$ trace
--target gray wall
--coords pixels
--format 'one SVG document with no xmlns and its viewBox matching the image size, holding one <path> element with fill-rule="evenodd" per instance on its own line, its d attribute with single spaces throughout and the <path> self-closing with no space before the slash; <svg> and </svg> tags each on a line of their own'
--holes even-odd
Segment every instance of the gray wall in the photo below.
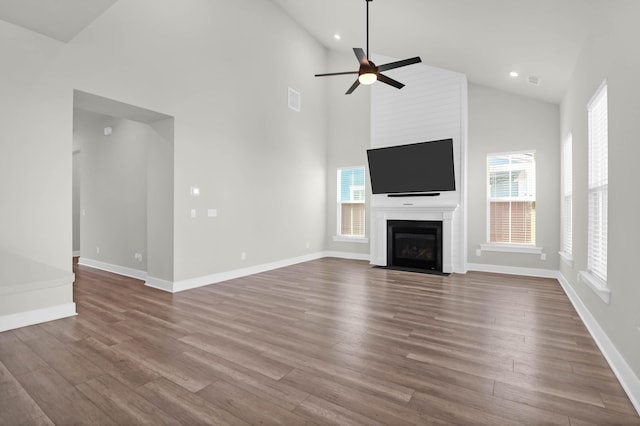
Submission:
<svg viewBox="0 0 640 426">
<path fill-rule="evenodd" d="M 73 151 L 73 158 L 72 162 L 73 166 L 72 199 L 73 205 L 72 204 L 73 226 L 73 239 L 72 248 L 74 255 L 79 255 L 80 249 L 80 215 L 81 209 L 80 205 L 81 187 L 80 177 L 81 172 L 80 149 L 78 149 Z"/>
<path fill-rule="evenodd" d="M 640 145 L 637 140 L 640 133 L 640 119 L 638 80 L 640 73 L 640 49 L 637 42 L 640 36 L 637 18 L 640 14 L 640 2 L 628 0 L 607 3 L 599 13 L 600 23 L 594 27 L 591 36 L 581 54 L 561 107 L 561 132 L 563 137 L 573 131 L 573 191 L 574 197 L 573 214 L 573 267 L 561 262 L 561 272 L 638 377 L 640 373 L 640 289 L 637 271 L 640 235 L 637 219 L 640 202 L 636 189 Z M 587 240 L 588 144 L 586 105 L 606 77 L 608 82 L 609 137 L 608 262 L 608 286 L 611 292 L 609 305 L 605 304 L 589 287 L 577 281 L 578 272 L 587 268 Z"/>
<path fill-rule="evenodd" d="M 327 94 L 328 116 L 327 154 L 326 205 L 327 228 L 325 245 L 328 250 L 369 256 L 369 243 L 359 243 L 339 241 L 334 241 L 333 237 L 337 235 L 337 169 L 342 167 L 361 166 L 367 166 L 366 150 L 370 148 L 371 122 L 371 87 L 361 86 L 350 95 L 345 95 L 346 90 L 352 85 L 355 80 L 353 74 L 341 77 L 325 77 L 323 83 Z M 357 69 L 358 63 L 353 53 L 343 54 L 332 52 L 329 56 L 326 72 L 343 71 Z M 366 224 L 366 237 L 369 237 L 370 223 L 369 208 L 367 208 L 365 220 Z M 366 201 L 370 200 L 371 190 L 368 177 L 366 183 Z"/>
<path fill-rule="evenodd" d="M 81 258 L 94 260 L 142 271 L 146 271 L 147 248 L 147 154 L 149 147 L 154 141 L 148 125 L 74 109 L 74 136 L 81 147 L 80 156 L 81 167 L 80 238 Z M 104 135 L 103 129 L 108 126 L 112 127 L 113 131 L 111 135 Z M 135 252 L 143 255 L 142 262 L 134 259 Z"/>
<path fill-rule="evenodd" d="M 153 278 L 173 282 L 173 249 L 174 234 L 173 230 L 174 206 L 173 196 L 174 192 L 174 118 L 158 121 L 148 124 L 149 136 L 149 143 L 147 153 L 147 191 L 146 198 L 147 224 L 146 237 L 146 259 L 148 279 Z"/>
<path fill-rule="evenodd" d="M 535 100 L 474 84 L 469 84 L 468 96 L 469 100 L 468 183 L 468 259 L 469 263 L 553 270 L 557 270 L 559 265 L 560 197 L 559 110 L 557 105 Z M 536 209 L 536 245 L 543 248 L 548 257 L 544 262 L 539 255 L 530 254 L 493 252 L 483 251 L 480 256 L 475 256 L 479 245 L 487 242 L 487 190 L 486 161 L 488 153 L 536 150 L 536 186 L 537 190 Z"/>
<path fill-rule="evenodd" d="M 0 81 L 0 110 L 6 124 L 1 127 L 0 189 L 6 209 L 0 209 L 0 240 L 7 249 L 65 270 L 71 270 L 72 234 L 72 124 L 73 88 L 163 113 L 175 117 L 173 199 L 173 280 L 181 280 L 286 259 L 323 250 L 326 235 L 327 125 L 325 85 L 312 75 L 326 68 L 326 50 L 271 2 L 244 0 L 229 2 L 204 2 L 195 0 L 150 2 L 136 1 L 117 2 L 68 44 L 60 43 L 0 21 L 0 36 L 3 59 L 3 77 Z M 287 87 L 292 87 L 302 94 L 302 113 L 287 109 Z M 201 187 L 202 195 L 195 200 L 188 191 L 191 186 Z M 205 218 L 207 208 L 218 209 L 218 218 Z M 195 208 L 199 217 L 192 219 L 189 211 Z M 229 34 L 234 34 L 234 43 L 228 43 Z M 247 252 L 246 260 L 241 260 L 240 252 Z"/>
</svg>

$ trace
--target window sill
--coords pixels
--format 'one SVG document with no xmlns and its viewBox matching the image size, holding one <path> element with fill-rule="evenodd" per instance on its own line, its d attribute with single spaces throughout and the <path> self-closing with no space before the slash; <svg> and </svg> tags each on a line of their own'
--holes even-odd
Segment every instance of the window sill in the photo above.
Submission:
<svg viewBox="0 0 640 426">
<path fill-rule="evenodd" d="M 342 242 L 360 243 L 364 244 L 369 243 L 369 239 L 365 237 L 351 236 L 346 236 L 336 235 L 338 236 L 333 236 L 333 241 Z"/>
<path fill-rule="evenodd" d="M 571 253 L 567 253 L 563 251 L 561 251 L 558 253 L 560 256 L 562 261 L 568 266 L 572 268 L 573 268 L 573 264 L 574 264 L 572 255 Z"/>
<path fill-rule="evenodd" d="M 579 271 L 579 281 L 584 283 L 590 288 L 607 304 L 609 304 L 610 296 L 610 291 L 605 282 L 595 276 L 591 272 L 585 271 Z"/>
<path fill-rule="evenodd" d="M 543 248 L 532 245 L 524 244 L 511 244 L 489 243 L 484 244 L 480 244 L 480 250 L 482 251 L 501 252 L 520 253 L 542 255 Z"/>
</svg>

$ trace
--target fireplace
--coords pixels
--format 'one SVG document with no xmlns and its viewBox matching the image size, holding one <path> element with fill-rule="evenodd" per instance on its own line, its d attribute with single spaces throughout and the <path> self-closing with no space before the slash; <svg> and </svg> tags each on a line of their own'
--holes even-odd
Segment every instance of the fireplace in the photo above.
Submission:
<svg viewBox="0 0 640 426">
<path fill-rule="evenodd" d="M 443 273 L 442 221 L 402 220 L 388 220 L 387 225 L 387 267 L 433 273 Z"/>
</svg>

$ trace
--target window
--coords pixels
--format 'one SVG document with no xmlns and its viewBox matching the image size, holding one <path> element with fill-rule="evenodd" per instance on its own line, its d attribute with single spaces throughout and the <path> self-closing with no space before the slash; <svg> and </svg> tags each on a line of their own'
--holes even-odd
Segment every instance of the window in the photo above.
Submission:
<svg viewBox="0 0 640 426">
<path fill-rule="evenodd" d="M 487 156 L 488 176 L 488 242 L 493 243 L 520 244 L 535 245 L 536 209 L 536 201 L 535 152 L 495 154 Z"/>
<path fill-rule="evenodd" d="M 588 256 L 587 263 L 588 272 L 604 283 L 607 279 L 607 233 L 608 211 L 607 207 L 608 195 L 608 119 L 607 96 L 607 86 L 605 81 L 588 104 L 588 133 L 589 153 L 588 192 Z"/>
<path fill-rule="evenodd" d="M 365 237 L 365 167 L 355 167 L 338 169 L 337 182 L 338 182 L 337 195 L 338 210 L 337 217 L 338 229 L 337 231 L 339 236 L 350 237 Z"/>
<path fill-rule="evenodd" d="M 562 172 L 563 176 L 562 191 L 563 196 L 562 203 L 562 249 L 561 254 L 567 261 L 572 261 L 572 210 L 573 200 L 572 191 L 573 187 L 572 176 L 572 134 L 570 133 L 564 141 L 562 148 Z"/>
</svg>

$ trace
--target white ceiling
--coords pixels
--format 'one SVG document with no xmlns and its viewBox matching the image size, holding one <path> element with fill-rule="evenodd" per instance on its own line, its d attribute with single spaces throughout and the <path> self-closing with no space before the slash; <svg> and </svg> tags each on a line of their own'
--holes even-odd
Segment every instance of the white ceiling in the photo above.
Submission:
<svg viewBox="0 0 640 426">
<path fill-rule="evenodd" d="M 118 0 L 0 0 L 0 19 L 58 40 L 64 42 L 69 41 Z"/>
<path fill-rule="evenodd" d="M 375 0 L 370 3 L 370 52 L 400 59 L 419 55 L 426 64 L 465 73 L 472 82 L 552 102 L 560 102 L 597 7 L 604 0 Z M 353 47 L 365 47 L 365 0 L 272 0 L 311 34 L 328 48 L 351 53 Z M 118 0 L 0 0 L 0 19 L 21 26 L 64 42 L 69 41 Z M 529 75 L 540 78 L 538 87 L 526 82 Z M 513 70 L 520 72 L 520 77 L 516 79 L 509 77 L 508 73 Z M 339 42 L 333 36 L 337 31 L 342 37 Z M 347 71 L 343 70 L 318 70 L 318 72 Z M 353 70 L 358 69 L 355 57 Z"/>
<path fill-rule="evenodd" d="M 556 103 L 561 100 L 581 48 L 586 38 L 589 25 L 601 0 L 375 0 L 369 3 L 370 17 L 370 52 L 400 59 L 417 56 L 426 64 L 465 73 L 469 81 Z M 348 52 L 354 47 L 366 48 L 366 0 L 272 0 L 328 48 Z M 530 85 L 526 80 L 529 75 L 539 77 L 539 86 Z M 520 72 L 520 77 L 515 79 L 508 76 L 511 70 Z M 341 34 L 341 41 L 336 41 L 332 35 L 337 32 Z M 354 71 L 358 65 L 354 55 Z M 329 72 L 347 70 L 317 70 Z"/>
</svg>

